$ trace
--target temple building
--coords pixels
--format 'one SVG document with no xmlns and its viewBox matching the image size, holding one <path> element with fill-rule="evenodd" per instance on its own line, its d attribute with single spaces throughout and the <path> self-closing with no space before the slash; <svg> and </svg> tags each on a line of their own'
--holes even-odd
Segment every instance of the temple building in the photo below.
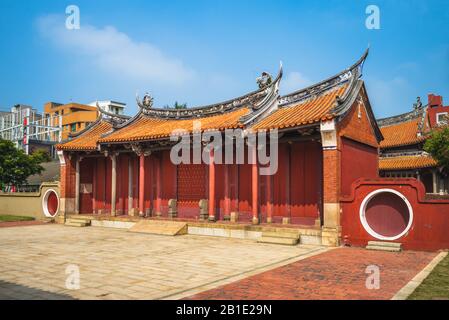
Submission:
<svg viewBox="0 0 449 320">
<path fill-rule="evenodd" d="M 431 130 L 446 124 L 446 118 L 449 113 L 449 106 L 443 106 L 443 100 L 441 96 L 429 94 L 427 105 L 422 105 L 419 97 L 413 108 L 413 110 L 407 113 L 387 118 L 377 120 L 384 138 L 380 145 L 380 149 L 379 170 L 382 177 L 395 178 L 406 178 L 411 177 L 420 180 L 424 185 L 427 193 L 438 194 L 447 194 L 449 189 L 449 181 L 448 177 L 444 176 L 441 169 L 433 158 L 423 150 L 423 146 Z"/>
<path fill-rule="evenodd" d="M 217 221 L 225 221 L 238 214 L 238 221 L 256 224 L 284 224 L 308 226 L 322 230 L 323 244 L 337 244 L 340 236 L 340 197 L 351 193 L 351 184 L 360 177 L 378 178 L 378 149 L 383 137 L 374 117 L 366 88 L 362 79 L 362 68 L 368 54 L 367 50 L 355 64 L 332 77 L 308 87 L 283 96 L 278 95 L 282 77 L 282 65 L 276 78 L 264 73 L 258 80 L 258 89 L 240 97 L 206 106 L 178 110 L 153 107 L 153 100 L 149 95 L 137 100 L 140 111 L 132 118 L 107 112 L 100 109 L 101 117 L 81 132 L 74 134 L 69 142 L 58 145 L 61 167 L 60 211 L 67 214 L 92 214 L 116 216 L 121 215 Z M 206 150 L 209 162 L 197 164 L 174 164 L 170 157 L 171 150 L 177 142 L 170 138 L 176 129 L 182 137 L 216 130 L 223 135 L 230 129 L 239 129 L 245 142 L 244 163 L 221 163 L 215 159 L 218 149 L 237 149 L 237 139 L 224 140 L 223 145 Z M 262 165 L 255 147 L 250 148 L 249 132 L 270 133 L 276 131 L 278 136 L 278 169 L 273 175 L 261 175 Z"/>
</svg>

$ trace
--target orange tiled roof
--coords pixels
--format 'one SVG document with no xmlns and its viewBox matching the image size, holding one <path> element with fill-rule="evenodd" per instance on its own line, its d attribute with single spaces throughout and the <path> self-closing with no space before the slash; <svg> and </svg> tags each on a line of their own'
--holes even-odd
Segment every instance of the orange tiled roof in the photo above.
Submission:
<svg viewBox="0 0 449 320">
<path fill-rule="evenodd" d="M 56 147 L 60 150 L 75 150 L 79 151 L 86 150 L 95 150 L 97 147 L 97 142 L 101 135 L 111 130 L 112 126 L 110 123 L 104 121 L 100 121 L 84 132 L 78 136 L 67 142 L 62 144 L 58 144 Z"/>
<path fill-rule="evenodd" d="M 178 129 L 185 130 L 190 133 L 193 131 L 194 120 L 201 124 L 201 128 L 203 131 L 212 130 L 219 130 L 239 128 L 243 127 L 243 124 L 239 121 L 241 117 L 249 112 L 249 108 L 242 108 L 237 110 L 219 115 L 201 118 L 193 119 L 173 120 L 175 119 L 163 119 L 145 116 L 143 116 L 136 120 L 132 123 L 106 137 L 99 140 L 99 142 L 117 142 L 138 141 L 165 138 L 169 137 L 173 131 Z"/>
<path fill-rule="evenodd" d="M 419 143 L 425 140 L 425 136 L 418 136 L 418 126 L 421 120 L 420 117 L 412 120 L 391 125 L 380 128 L 384 139 L 380 144 L 380 148 L 386 148 L 399 146 L 406 145 L 410 145 Z"/>
<path fill-rule="evenodd" d="M 253 128 L 254 130 L 267 129 L 279 129 L 292 127 L 319 122 L 322 120 L 327 120 L 332 119 L 335 115 L 331 113 L 331 109 L 334 107 L 336 95 L 343 96 L 348 86 L 347 83 L 315 98 L 300 102 L 294 105 L 281 108 L 277 110 L 258 123 Z"/>
<path fill-rule="evenodd" d="M 379 160 L 379 170 L 398 170 L 413 169 L 433 167 L 437 166 L 437 162 L 431 156 L 421 155 L 416 155 L 412 156 L 404 156 L 381 158 Z"/>
</svg>

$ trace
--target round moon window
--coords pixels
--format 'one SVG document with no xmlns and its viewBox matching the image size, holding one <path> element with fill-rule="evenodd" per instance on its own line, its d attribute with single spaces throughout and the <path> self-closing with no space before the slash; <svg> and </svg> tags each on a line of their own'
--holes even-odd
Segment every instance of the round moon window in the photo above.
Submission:
<svg viewBox="0 0 449 320">
<path fill-rule="evenodd" d="M 53 217 L 58 213 L 59 207 L 59 198 L 55 190 L 51 189 L 50 189 L 46 191 L 42 200 L 42 206 L 44 214 L 47 217 Z"/>
<path fill-rule="evenodd" d="M 411 226 L 413 221 L 413 210 L 407 198 L 398 191 L 391 189 L 380 189 L 370 193 L 370 194 L 365 197 L 360 208 L 360 219 L 363 226 L 368 233 L 379 240 L 395 240 L 407 233 Z"/>
</svg>

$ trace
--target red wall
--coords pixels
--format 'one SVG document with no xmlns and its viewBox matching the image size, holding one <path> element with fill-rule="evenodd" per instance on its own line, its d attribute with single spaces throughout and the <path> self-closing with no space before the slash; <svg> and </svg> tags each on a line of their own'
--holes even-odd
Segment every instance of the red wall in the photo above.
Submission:
<svg viewBox="0 0 449 320">
<path fill-rule="evenodd" d="M 92 185 L 93 181 L 93 170 L 95 159 L 91 158 L 84 158 L 80 163 L 80 184 L 87 184 Z M 92 213 L 93 199 L 93 193 L 84 193 L 80 185 L 80 208 L 79 206 L 80 213 L 88 213 L 88 214 Z"/>
<path fill-rule="evenodd" d="M 384 188 L 393 189 L 403 194 L 411 204 L 414 214 L 412 226 L 406 234 L 393 242 L 403 243 L 403 249 L 426 250 L 449 249 L 449 200 L 429 200 L 425 198 L 425 194 L 424 185 L 415 179 L 359 179 L 352 186 L 350 195 L 341 199 L 342 209 L 341 223 L 342 225 L 342 241 L 348 244 L 358 246 L 365 246 L 369 240 L 378 240 L 369 234 L 364 228 L 360 220 L 359 212 L 360 206 L 364 198 L 372 191 Z"/>
<path fill-rule="evenodd" d="M 351 194 L 351 186 L 353 182 L 361 177 L 370 178 L 378 178 L 378 149 L 343 137 L 342 136 L 341 142 L 341 192 L 342 196 Z"/>
</svg>

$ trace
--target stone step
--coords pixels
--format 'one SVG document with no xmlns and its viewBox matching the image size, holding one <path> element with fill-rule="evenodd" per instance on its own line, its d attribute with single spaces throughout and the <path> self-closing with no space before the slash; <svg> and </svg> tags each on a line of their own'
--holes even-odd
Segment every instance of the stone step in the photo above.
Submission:
<svg viewBox="0 0 449 320">
<path fill-rule="evenodd" d="M 262 232 L 262 236 L 265 237 L 274 237 L 285 238 L 298 239 L 300 238 L 300 234 L 298 232 L 294 231 L 278 231 L 274 232 L 268 231 L 270 232 Z"/>
<path fill-rule="evenodd" d="M 401 248 L 401 243 L 390 242 L 378 241 L 369 241 L 368 244 L 368 246 L 383 246 L 388 247 Z"/>
<path fill-rule="evenodd" d="M 151 234 L 166 235 L 174 236 L 177 235 L 187 234 L 187 223 L 184 222 L 170 221 L 146 220 L 138 221 L 134 226 L 129 229 L 130 232 L 145 233 Z"/>
<path fill-rule="evenodd" d="M 91 220 L 89 219 L 82 219 L 74 218 L 70 218 L 65 221 L 69 221 L 79 223 L 84 223 L 88 225 L 91 225 Z"/>
<path fill-rule="evenodd" d="M 388 246 L 379 246 L 369 245 L 365 247 L 367 248 L 365 249 L 370 250 L 384 251 L 391 252 L 400 252 L 401 250 L 401 248 Z"/>
<path fill-rule="evenodd" d="M 299 241 L 300 240 L 295 238 L 291 238 L 273 237 L 263 236 L 257 240 L 257 242 L 262 243 L 276 244 L 289 245 L 297 245 Z"/>
<path fill-rule="evenodd" d="M 85 227 L 89 226 L 89 224 L 85 222 L 75 221 L 67 220 L 65 224 L 66 226 L 79 227 Z"/>
<path fill-rule="evenodd" d="M 66 219 L 68 220 L 75 221 L 79 221 L 86 222 L 90 223 L 92 219 L 88 217 L 76 216 L 71 216 Z"/>
</svg>

